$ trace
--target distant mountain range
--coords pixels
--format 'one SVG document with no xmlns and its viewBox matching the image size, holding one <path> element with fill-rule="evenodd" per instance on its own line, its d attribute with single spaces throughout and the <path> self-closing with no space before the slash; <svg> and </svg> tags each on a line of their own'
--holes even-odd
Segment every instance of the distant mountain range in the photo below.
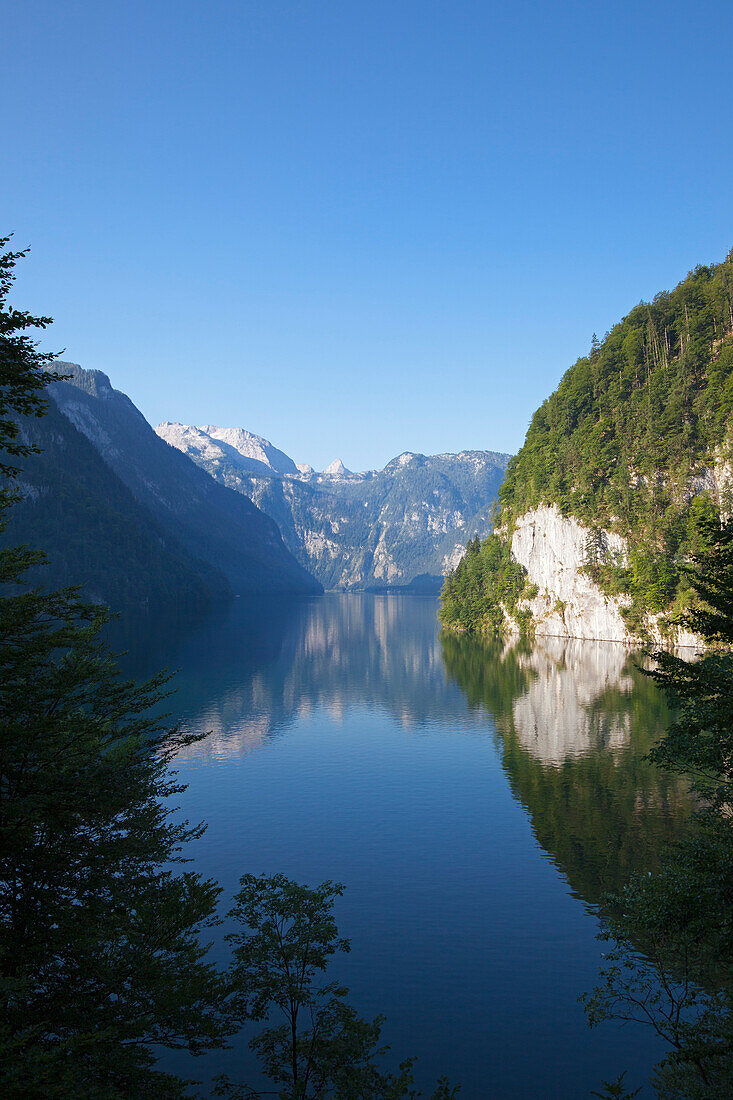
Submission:
<svg viewBox="0 0 733 1100">
<path fill-rule="evenodd" d="M 164 422 L 155 430 L 162 439 L 189 457 L 217 481 L 247 497 L 276 522 L 291 553 L 328 589 L 362 589 L 403 586 L 437 588 L 462 554 L 469 538 L 487 535 L 491 528 L 491 512 L 510 456 L 488 451 L 469 451 L 431 456 L 407 452 L 392 460 L 383 470 L 351 473 L 338 458 L 321 473 L 304 464 L 298 464 L 266 440 L 243 429 Z"/>
<path fill-rule="evenodd" d="M 160 439 L 126 395 L 113 389 L 107 376 L 98 371 L 87 371 L 74 364 L 59 362 L 53 366 L 69 378 L 49 385 L 50 407 L 47 416 L 23 420 L 24 437 L 42 450 L 24 460 L 19 486 L 23 499 L 10 510 L 10 522 L 2 537 L 3 543 L 25 542 L 48 553 L 51 566 L 36 573 L 52 583 L 82 583 L 88 595 L 118 607 L 132 602 L 149 606 L 169 602 L 197 606 L 238 594 L 271 593 L 304 594 L 321 592 L 321 585 L 298 564 L 285 546 L 275 523 L 247 498 L 217 483 L 194 463 Z M 267 463 L 277 461 L 275 453 L 267 455 Z"/>
<path fill-rule="evenodd" d="M 53 584 L 81 584 L 87 596 L 115 607 L 203 607 L 239 594 L 314 594 L 326 589 L 408 588 L 435 592 L 474 534 L 486 535 L 491 527 L 491 512 L 509 457 L 481 450 L 427 457 L 406 451 L 382 470 L 352 473 L 337 459 L 322 473 L 295 461 L 267 440 L 243 429 L 165 423 L 154 431 L 128 397 L 113 388 L 106 374 L 59 361 L 53 367 L 68 377 L 49 385 L 50 409 L 44 417 L 22 419 L 23 436 L 40 450 L 22 461 L 21 500 L 10 510 L 9 524 L 0 537 L 1 544 L 25 543 L 48 553 L 49 565 L 35 570 L 32 579 Z"/>
</svg>

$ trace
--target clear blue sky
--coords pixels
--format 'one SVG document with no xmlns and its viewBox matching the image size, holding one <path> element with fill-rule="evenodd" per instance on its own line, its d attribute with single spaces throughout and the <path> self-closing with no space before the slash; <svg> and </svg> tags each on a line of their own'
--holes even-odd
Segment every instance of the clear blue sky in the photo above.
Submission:
<svg viewBox="0 0 733 1100">
<path fill-rule="evenodd" d="M 25 1 L 4 6 L 2 40 L 3 166 L 0 178 L 4 227 L 33 250 L 18 279 L 15 305 L 52 314 L 56 322 L 46 343 L 80 364 L 105 370 L 150 419 L 240 425 L 266 436 L 295 458 L 322 467 L 338 454 L 350 468 L 379 467 L 400 451 L 517 450 L 532 413 L 572 362 L 639 300 L 675 284 L 694 264 L 720 260 L 733 245 L 733 4 L 728 0 L 633 2 L 498 2 L 466 0 L 240 0 L 236 2 Z"/>
</svg>

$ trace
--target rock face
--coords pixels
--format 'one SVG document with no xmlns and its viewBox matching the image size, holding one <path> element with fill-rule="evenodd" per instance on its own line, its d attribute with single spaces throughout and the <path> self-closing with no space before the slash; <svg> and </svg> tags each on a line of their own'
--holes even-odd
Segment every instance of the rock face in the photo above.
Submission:
<svg viewBox="0 0 733 1100">
<path fill-rule="evenodd" d="M 555 505 L 540 507 L 520 517 L 515 527 L 511 544 L 512 554 L 527 572 L 530 582 L 540 589 L 536 597 L 524 603 L 532 611 L 536 634 L 613 641 L 628 641 L 628 633 L 617 601 L 607 597 L 595 583 L 581 571 L 585 560 L 585 548 L 589 531 L 572 518 L 564 518 Z M 626 562 L 626 543 L 620 536 L 605 532 L 608 551 L 618 556 L 620 565 Z"/>
<path fill-rule="evenodd" d="M 271 454 L 283 455 L 263 439 L 260 459 L 247 454 L 246 462 L 259 462 L 257 469 L 243 463 L 243 455 L 232 443 L 240 436 L 259 440 L 241 429 L 217 429 L 217 437 L 210 435 L 207 428 L 165 423 L 156 429 L 161 438 L 183 452 L 218 481 L 248 497 L 276 522 L 291 553 L 329 589 L 357 589 L 403 586 L 432 577 L 436 591 L 442 577 L 475 534 L 486 535 L 491 527 L 491 511 L 510 456 L 484 451 L 428 456 L 406 452 L 393 460 L 382 470 L 353 473 L 338 458 L 321 474 L 285 458 L 276 469 Z"/>
<path fill-rule="evenodd" d="M 267 476 L 273 474 L 297 474 L 296 466 L 289 457 L 262 438 L 239 428 L 222 428 L 212 425 L 206 425 L 200 428 L 174 423 L 159 424 L 158 434 L 177 449 L 190 454 L 199 453 L 204 461 L 226 460 L 245 471 Z"/>
<path fill-rule="evenodd" d="M 163 531 L 191 555 L 225 576 L 234 594 L 264 592 L 319 593 L 321 586 L 296 562 L 284 544 L 275 523 L 249 500 L 217 483 L 185 455 L 162 441 L 126 395 L 112 388 L 108 377 L 99 371 L 86 371 L 75 364 L 59 362 L 53 365 L 69 377 L 66 381 L 51 384 L 48 391 L 64 416 L 85 436 L 112 470 Z M 222 441 L 215 445 L 233 449 L 230 444 Z"/>
<path fill-rule="evenodd" d="M 626 605 L 623 597 L 608 597 L 583 569 L 590 530 L 571 517 L 563 517 L 556 505 L 545 505 L 526 513 L 516 521 L 511 543 L 512 554 L 527 572 L 529 582 L 537 587 L 538 593 L 532 599 L 521 601 L 521 606 L 531 610 L 536 635 L 633 643 L 642 640 L 634 637 L 627 628 L 620 610 Z M 600 531 L 605 554 L 621 566 L 627 563 L 627 541 L 613 532 Z M 671 640 L 678 646 L 698 646 L 701 640 L 689 632 L 678 630 Z M 662 634 L 651 619 L 649 633 L 654 642 L 663 642 Z M 517 624 L 510 620 L 509 628 L 518 629 Z"/>
<path fill-rule="evenodd" d="M 340 458 L 336 458 L 332 463 L 327 466 L 323 472 L 325 476 L 337 478 L 342 478 L 350 476 L 351 472 L 344 465 Z"/>
</svg>

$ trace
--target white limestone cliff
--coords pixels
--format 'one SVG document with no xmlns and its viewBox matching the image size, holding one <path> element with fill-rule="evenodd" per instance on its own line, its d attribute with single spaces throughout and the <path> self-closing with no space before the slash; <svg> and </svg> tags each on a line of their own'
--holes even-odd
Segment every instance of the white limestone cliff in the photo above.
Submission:
<svg viewBox="0 0 733 1100">
<path fill-rule="evenodd" d="M 609 597 L 583 570 L 589 530 L 572 517 L 563 517 L 556 505 L 544 505 L 520 516 L 513 531 L 511 545 L 512 555 L 527 572 L 529 583 L 537 586 L 538 592 L 532 599 L 520 601 L 520 607 L 529 609 L 532 615 L 536 635 L 621 642 L 631 644 L 640 640 L 628 631 L 622 615 L 625 597 Z M 664 636 L 653 618 L 649 624 L 650 637 L 656 642 L 672 641 L 677 647 L 700 646 L 700 639 L 686 631 L 678 631 L 671 637 Z M 622 566 L 627 560 L 626 539 L 606 530 L 603 534 L 606 552 Z M 511 631 L 517 627 L 511 619 L 507 625 Z"/>
</svg>

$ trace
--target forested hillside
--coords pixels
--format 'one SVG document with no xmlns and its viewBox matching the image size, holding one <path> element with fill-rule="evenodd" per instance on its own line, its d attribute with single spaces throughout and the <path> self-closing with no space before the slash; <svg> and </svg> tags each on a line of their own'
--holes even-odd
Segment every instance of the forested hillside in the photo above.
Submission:
<svg viewBox="0 0 733 1100">
<path fill-rule="evenodd" d="M 508 561 L 508 546 L 517 519 L 542 505 L 556 505 L 563 517 L 574 517 L 589 529 L 585 569 L 609 595 L 621 596 L 629 629 L 642 632 L 647 613 L 676 613 L 688 600 L 688 585 L 681 567 L 697 546 L 699 518 L 718 510 L 730 511 L 730 420 L 733 409 L 733 252 L 720 264 L 697 267 L 675 288 L 637 306 L 569 369 L 557 389 L 534 414 L 522 450 L 510 461 L 500 493 L 499 533 L 474 551 L 446 581 L 442 611 L 444 622 L 469 629 L 479 624 L 499 625 Z M 605 532 L 613 532 L 627 540 L 628 555 L 609 553 Z M 512 604 L 533 594 L 514 576 L 511 593 Z"/>
<path fill-rule="evenodd" d="M 235 594 L 272 592 L 304 594 L 321 592 L 320 584 L 297 563 L 284 544 L 276 524 L 247 498 L 218 484 L 182 453 L 164 444 L 126 394 L 112 388 L 109 378 L 100 371 L 87 371 L 72 363 L 57 362 L 53 365 L 69 378 L 49 385 L 49 393 L 64 415 L 85 437 L 155 523 L 170 538 L 216 573 L 223 573 Z"/>
</svg>

